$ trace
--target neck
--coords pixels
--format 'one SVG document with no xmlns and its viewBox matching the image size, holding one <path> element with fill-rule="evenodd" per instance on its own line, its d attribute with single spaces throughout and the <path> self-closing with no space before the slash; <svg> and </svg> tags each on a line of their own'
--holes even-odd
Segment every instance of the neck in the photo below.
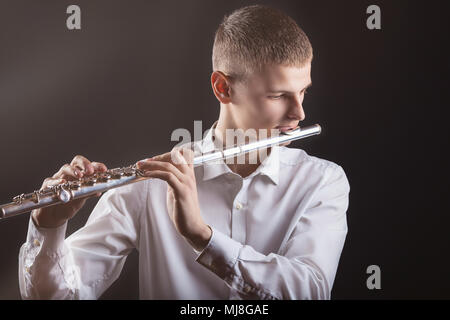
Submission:
<svg viewBox="0 0 450 320">
<path fill-rule="evenodd" d="M 249 164 L 250 160 L 249 154 L 245 154 L 245 163 L 243 164 L 242 165 L 239 161 L 239 157 L 231 158 L 232 159 L 231 163 L 227 163 L 226 159 L 225 162 L 232 172 L 233 172 L 240 175 L 240 176 L 244 178 L 248 176 L 254 172 L 260 165 L 264 160 L 264 159 L 270 155 L 271 149 L 272 148 L 268 148 L 267 153 L 264 158 L 260 157 L 260 154 L 254 155 L 258 157 L 256 163 L 250 163 Z"/>
<path fill-rule="evenodd" d="M 225 160 L 225 162 L 232 172 L 236 173 L 243 177 L 247 176 L 254 172 L 264 160 L 266 158 L 270 155 L 271 148 L 267 148 L 265 152 L 260 152 L 256 151 L 232 158 Z M 226 115 L 222 111 L 221 114 L 213 132 L 214 139 L 216 147 L 223 148 L 222 150 L 235 144 L 235 141 L 227 141 L 227 137 L 226 132 L 227 129 L 241 129 L 246 132 L 247 128 L 240 127 L 233 121 L 229 118 L 227 119 Z"/>
</svg>

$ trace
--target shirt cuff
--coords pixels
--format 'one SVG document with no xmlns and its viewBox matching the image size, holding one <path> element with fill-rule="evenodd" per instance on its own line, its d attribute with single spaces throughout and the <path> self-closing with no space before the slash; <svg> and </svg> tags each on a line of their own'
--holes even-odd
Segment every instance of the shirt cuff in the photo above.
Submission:
<svg viewBox="0 0 450 320">
<path fill-rule="evenodd" d="M 30 215 L 28 230 L 27 239 L 28 244 L 34 247 L 40 247 L 39 251 L 44 252 L 51 255 L 53 253 L 61 253 L 64 243 L 66 233 L 67 225 L 67 221 L 62 225 L 55 228 L 45 228 L 36 226 L 32 218 L 32 215 Z"/>
<path fill-rule="evenodd" d="M 240 249 L 244 246 L 242 244 L 232 239 L 211 226 L 212 231 L 212 235 L 210 240 L 206 247 L 202 250 L 196 260 L 196 261 L 216 274 L 221 278 L 224 279 L 228 276 L 233 273 L 233 268 L 239 256 Z"/>
</svg>

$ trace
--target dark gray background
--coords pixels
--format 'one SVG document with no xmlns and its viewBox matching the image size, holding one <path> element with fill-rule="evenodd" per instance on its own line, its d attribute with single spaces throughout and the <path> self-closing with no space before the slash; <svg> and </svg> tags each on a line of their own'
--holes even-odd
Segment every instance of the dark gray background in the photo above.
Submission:
<svg viewBox="0 0 450 320">
<path fill-rule="evenodd" d="M 302 148 L 310 154 L 336 162 L 345 169 L 351 185 L 350 204 L 348 215 L 349 232 L 333 289 L 333 299 L 450 298 L 448 212 L 444 146 L 437 138 L 446 136 L 446 126 L 438 126 L 436 121 L 443 120 L 449 102 L 440 97 L 448 85 L 449 62 L 436 63 L 443 54 L 440 45 L 448 38 L 443 27 L 443 1 L 414 6 L 406 1 L 126 1 L 2 1 L 0 7 L 0 203 L 9 202 L 12 196 L 39 188 L 44 178 L 51 175 L 78 153 L 91 160 L 104 162 L 110 168 L 132 164 L 139 159 L 169 151 L 177 142 L 170 142 L 170 135 L 175 128 L 193 129 L 193 120 L 203 120 L 204 131 L 218 118 L 219 106 L 210 87 L 211 53 L 214 33 L 224 14 L 244 5 L 257 3 L 268 4 L 284 10 L 294 18 L 309 36 L 314 48 L 312 75 L 314 85 L 305 99 L 306 125 L 320 123 L 324 129 L 321 135 L 293 143 L 289 146 Z M 26 237 L 29 214 L 0 221 L 0 299 L 20 299 L 17 274 L 19 249 Z M 108 299 L 138 299 L 138 254 L 134 251 L 129 257 L 120 278 L 102 297 Z M 80 5 L 82 13 L 82 30 L 69 32 L 66 27 L 66 7 L 71 4 Z M 366 28 L 366 7 L 371 4 L 379 4 L 382 15 L 382 30 L 371 31 Z M 381 290 L 368 290 L 366 268 L 373 263 L 381 267 Z M 96 202 L 92 199 L 69 224 L 68 235 L 83 225 Z"/>
</svg>

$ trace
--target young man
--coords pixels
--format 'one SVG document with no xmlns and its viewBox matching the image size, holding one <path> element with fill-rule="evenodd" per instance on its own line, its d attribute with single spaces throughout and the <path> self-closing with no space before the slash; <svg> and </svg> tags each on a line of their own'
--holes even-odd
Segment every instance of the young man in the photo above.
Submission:
<svg viewBox="0 0 450 320">
<path fill-rule="evenodd" d="M 134 248 L 139 250 L 140 299 L 329 299 L 344 242 L 347 234 L 346 211 L 348 207 L 349 184 L 343 169 L 335 163 L 308 155 L 304 150 L 277 146 L 253 164 L 208 163 L 194 168 L 191 163 L 192 153 L 181 154 L 178 150 L 138 162 L 138 166 L 150 179 L 108 191 L 102 196 L 84 227 L 65 239 L 67 221 L 83 206 L 85 199 L 33 211 L 30 220 L 27 240 L 20 250 L 19 280 L 22 297 L 28 299 L 96 299 L 118 278 L 128 253 Z M 263 6 L 249 6 L 235 11 L 223 20 L 216 33 L 213 50 L 213 70 L 211 82 L 214 93 L 220 103 L 220 116 L 202 142 L 202 146 L 216 148 L 216 144 L 226 144 L 226 129 L 277 129 L 283 131 L 296 125 L 306 117 L 302 105 L 306 89 L 311 83 L 312 48 L 308 38 L 292 19 L 282 12 Z M 77 155 L 70 164 L 65 165 L 52 177 L 45 180 L 42 187 L 107 170 L 105 165 Z"/>
</svg>

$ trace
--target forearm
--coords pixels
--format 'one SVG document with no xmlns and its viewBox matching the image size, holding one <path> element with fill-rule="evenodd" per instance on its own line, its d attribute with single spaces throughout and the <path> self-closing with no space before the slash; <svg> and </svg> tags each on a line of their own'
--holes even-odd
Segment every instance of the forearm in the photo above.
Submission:
<svg viewBox="0 0 450 320">
<path fill-rule="evenodd" d="M 197 261 L 220 277 L 231 287 L 237 291 L 242 299 L 330 299 L 331 284 L 321 269 L 306 259 L 295 259 L 275 254 L 265 255 L 256 251 L 250 246 L 244 245 L 213 229 L 213 235 L 208 245 L 200 254 Z"/>
<path fill-rule="evenodd" d="M 144 200 L 134 198 L 138 195 L 145 198 L 147 193 L 141 190 L 145 185 L 138 183 L 107 191 L 99 201 L 83 227 L 65 238 L 67 223 L 55 228 L 38 228 L 31 218 L 26 242 L 22 247 L 19 256 L 19 278 L 22 297 L 26 299 L 97 299 L 119 276 L 127 255 L 137 244 L 136 212 L 140 212 Z"/>
<path fill-rule="evenodd" d="M 204 224 L 202 228 L 197 232 L 191 235 L 186 235 L 185 238 L 190 245 L 197 251 L 201 251 L 206 247 L 210 240 L 212 235 L 212 230 L 210 226 L 205 224 Z"/>
</svg>

